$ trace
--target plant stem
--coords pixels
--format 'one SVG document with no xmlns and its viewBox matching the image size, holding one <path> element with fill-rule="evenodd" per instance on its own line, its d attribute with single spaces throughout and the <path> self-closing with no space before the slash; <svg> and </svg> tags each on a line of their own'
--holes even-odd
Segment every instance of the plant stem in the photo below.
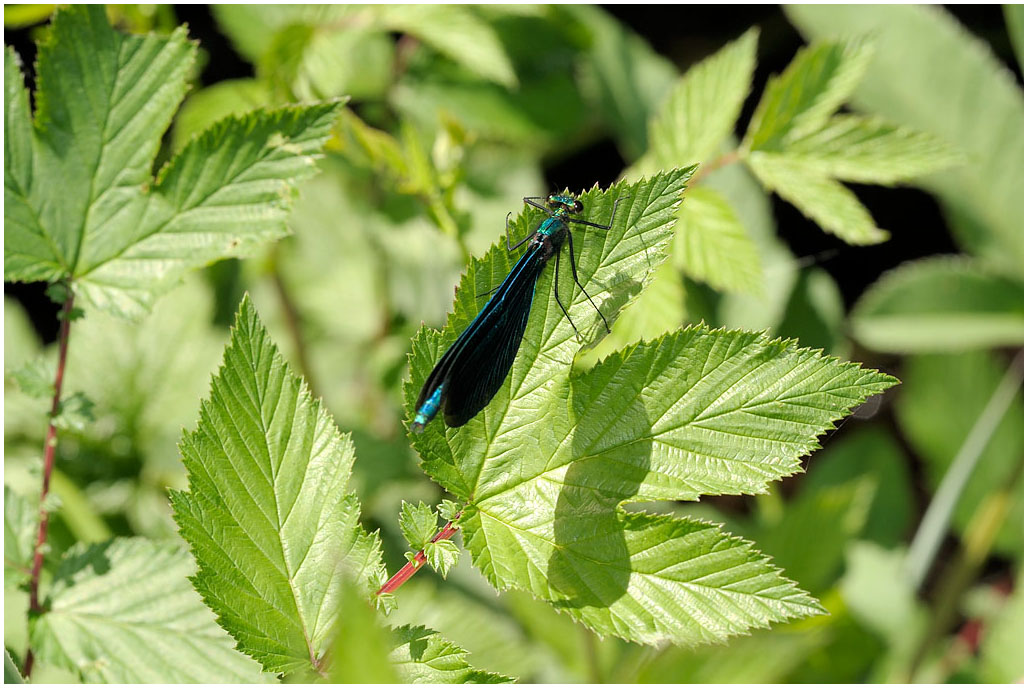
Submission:
<svg viewBox="0 0 1029 689">
<path fill-rule="evenodd" d="M 39 505 L 39 523 L 33 555 L 33 562 L 29 584 L 30 612 L 37 614 L 44 612 L 39 600 L 39 582 L 42 570 L 49 523 L 49 513 L 47 507 L 47 499 L 50 489 L 50 481 L 54 466 L 57 442 L 55 419 L 59 413 L 62 387 L 66 363 L 72 311 L 74 302 L 74 293 L 69 284 L 67 297 L 62 308 L 59 338 L 59 355 L 54 384 L 54 392 L 44 448 L 44 458 L 41 495 Z M 26 679 L 30 676 L 34 663 L 33 650 L 29 647 L 26 654 L 24 672 Z"/>
<path fill-rule="evenodd" d="M 377 591 L 376 595 L 380 595 L 394 592 L 425 564 L 426 560 L 424 550 L 420 550 L 414 557 L 414 562 L 409 562 L 405 565 Z M 433 543 L 451 538 L 459 529 L 453 524 L 461 516 L 457 513 L 452 521 L 448 522 L 431 540 Z"/>
<path fill-rule="evenodd" d="M 709 164 L 701 167 L 693 178 L 692 183 L 697 183 L 709 174 L 721 168 L 734 163 L 740 160 L 740 154 L 738 150 L 734 150 L 724 154 Z"/>
<path fill-rule="evenodd" d="M 948 528 L 953 511 L 969 478 L 977 465 L 983 451 L 1021 387 L 1023 376 L 1023 352 L 1020 351 L 978 417 L 946 473 L 923 518 L 913 539 L 905 564 L 905 568 L 913 590 L 920 589 Z"/>
<path fill-rule="evenodd" d="M 287 327 L 293 341 L 297 362 L 302 376 L 305 380 L 313 397 L 318 397 L 316 383 L 310 366 L 306 344 L 301 325 L 301 316 L 282 277 L 278 248 L 273 249 L 272 271 L 273 281 L 282 307 Z"/>
</svg>

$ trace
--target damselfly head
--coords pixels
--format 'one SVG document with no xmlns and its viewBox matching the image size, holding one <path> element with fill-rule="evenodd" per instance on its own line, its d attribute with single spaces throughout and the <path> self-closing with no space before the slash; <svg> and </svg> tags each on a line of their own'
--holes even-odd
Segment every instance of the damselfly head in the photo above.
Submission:
<svg viewBox="0 0 1029 689">
<path fill-rule="evenodd" d="M 583 209 L 583 205 L 579 200 L 572 196 L 561 194 L 551 194 L 548 198 L 548 205 L 552 210 L 557 210 L 562 208 L 571 213 L 580 213 Z"/>
</svg>

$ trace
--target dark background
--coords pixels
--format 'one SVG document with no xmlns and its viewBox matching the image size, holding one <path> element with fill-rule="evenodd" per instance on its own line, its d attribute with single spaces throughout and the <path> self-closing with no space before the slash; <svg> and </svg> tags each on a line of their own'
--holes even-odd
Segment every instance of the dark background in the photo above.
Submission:
<svg viewBox="0 0 1029 689">
<path fill-rule="evenodd" d="M 912 258 L 957 251 L 948 233 L 918 231 L 925 226 L 945 227 L 938 205 L 930 195 L 916 189 L 850 185 L 881 227 L 893 231 L 890 241 L 874 247 L 852 247 L 827 234 L 778 197 L 772 197 L 779 233 L 798 257 L 819 256 L 818 264 L 834 276 L 848 308 L 882 272 Z M 603 8 L 646 39 L 656 51 L 672 60 L 682 71 L 756 24 L 761 29 L 755 87 L 744 107 L 738 126 L 741 137 L 769 76 L 783 70 L 804 42 L 778 6 L 614 5 Z M 253 75 L 253 67 L 237 55 L 226 37 L 220 33 L 207 5 L 186 5 L 173 8 L 178 22 L 189 24 L 191 37 L 198 39 L 210 56 L 200 78 L 204 85 Z M 602 185 L 615 181 L 626 165 L 612 140 L 603 140 L 551 165 L 543 171 L 548 188 L 587 188 L 598 182 Z M 1021 84 L 1022 78 L 999 5 L 959 5 L 945 8 L 973 33 L 988 43 L 994 54 L 1008 66 Z M 5 284 L 5 294 L 17 298 L 26 306 L 38 331 L 47 343 L 56 340 L 58 306 L 45 297 L 43 284 Z M 5 32 L 5 45 L 13 45 L 27 65 L 34 60 L 35 47 L 31 28 Z"/>
</svg>

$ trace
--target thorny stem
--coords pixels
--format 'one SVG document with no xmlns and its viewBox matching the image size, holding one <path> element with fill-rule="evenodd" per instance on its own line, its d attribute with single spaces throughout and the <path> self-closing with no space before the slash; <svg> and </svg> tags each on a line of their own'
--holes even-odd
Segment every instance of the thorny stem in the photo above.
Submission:
<svg viewBox="0 0 1029 689">
<path fill-rule="evenodd" d="M 425 550 L 420 550 L 414 557 L 414 561 L 407 563 L 377 591 L 376 596 L 394 592 L 417 572 L 426 562 Z M 459 530 L 454 524 L 460 516 L 460 512 L 450 521 L 431 539 L 432 543 L 449 539 Z"/>
<path fill-rule="evenodd" d="M 42 569 L 49 522 L 49 513 L 47 509 L 47 499 L 50 488 L 50 481 L 54 466 L 57 442 L 55 420 L 59 412 L 63 380 L 66 363 L 72 311 L 74 300 L 74 293 L 68 285 L 68 295 L 63 305 L 59 338 L 59 355 L 54 384 L 54 392 L 45 443 L 41 495 L 39 505 L 39 521 L 29 585 L 30 612 L 37 614 L 44 612 L 39 600 L 39 583 Z M 30 646 L 26 654 L 24 669 L 24 677 L 30 677 L 35 659 Z"/>
</svg>

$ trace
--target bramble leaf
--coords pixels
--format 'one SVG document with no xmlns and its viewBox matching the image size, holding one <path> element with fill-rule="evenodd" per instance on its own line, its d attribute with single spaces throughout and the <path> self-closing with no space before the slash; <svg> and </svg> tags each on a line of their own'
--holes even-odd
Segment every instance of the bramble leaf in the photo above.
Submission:
<svg viewBox="0 0 1029 689">
<path fill-rule="evenodd" d="M 176 521 L 198 560 L 199 571 L 193 581 L 206 602 L 218 614 L 219 622 L 237 640 L 239 649 L 259 660 L 269 672 L 312 670 L 329 647 L 339 608 L 341 577 L 349 577 L 367 593 L 386 580 L 378 536 L 366 534 L 359 522 L 359 502 L 348 486 L 354 454 L 350 439 L 340 434 L 319 401 L 314 400 L 303 381 L 291 374 L 246 297 L 241 305 L 220 372 L 212 381 L 211 397 L 202 403 L 198 429 L 184 436 L 180 447 L 189 476 L 190 492 L 172 492 Z"/>
<path fill-rule="evenodd" d="M 626 511 L 625 503 L 664 500 L 697 500 L 701 495 L 763 493 L 768 483 L 801 470 L 800 457 L 817 449 L 817 437 L 858 403 L 894 384 L 892 378 L 757 334 L 694 327 L 625 348 L 583 373 L 573 373 L 572 363 L 580 344 L 552 298 L 553 268 L 549 266 L 538 280 L 536 302 L 508 380 L 485 409 L 464 426 L 452 430 L 434 422 L 413 439 L 428 474 L 466 503 L 459 524 L 474 562 L 496 588 L 528 590 L 598 632 L 645 643 L 673 642 L 687 645 L 722 639 L 771 622 L 817 614 L 821 608 L 748 543 L 705 521 Z M 581 196 L 587 221 L 607 222 L 614 199 L 625 196 L 610 230 L 576 235 L 578 276 L 610 322 L 663 260 L 688 170 L 670 170 L 633 184 L 622 182 L 606 192 L 593 190 Z M 517 260 L 500 242 L 481 260 L 473 261 L 459 288 L 453 313 L 443 334 L 423 329 L 415 340 L 411 379 L 405 388 L 409 409 L 432 365 L 480 309 L 485 295 Z M 581 332 L 600 319 L 568 280 L 558 291 Z M 527 232 L 532 212 L 514 222 Z"/>
<path fill-rule="evenodd" d="M 778 151 L 793 141 L 821 129 L 835 110 L 839 108 L 856 87 L 867 68 L 872 55 L 871 45 L 853 40 L 848 43 L 821 42 L 802 48 L 784 72 L 770 80 L 750 124 L 742 148 L 751 151 Z"/>
<path fill-rule="evenodd" d="M 401 512 L 399 521 L 401 530 L 408 544 L 416 550 L 420 549 L 432 539 L 436 532 L 437 522 L 437 517 L 430 507 L 419 501 L 417 506 L 402 500 L 401 507 Z"/>
<path fill-rule="evenodd" d="M 810 39 L 845 36 L 874 36 L 876 52 L 865 76 L 848 103 L 916 130 L 930 132 L 958 148 L 966 157 L 966 164 L 916 180 L 917 184 L 937 194 L 944 203 L 949 224 L 964 249 L 1005 269 L 1010 274 L 1021 277 L 1024 267 L 1024 93 L 1016 76 L 998 59 L 988 43 L 972 32 L 941 6 L 873 5 L 791 5 L 783 8 L 789 19 Z"/>
<path fill-rule="evenodd" d="M 24 497 L 5 485 L 4 490 L 4 573 L 5 587 L 15 588 L 28 580 L 31 569 L 38 523 L 38 510 Z"/>
<path fill-rule="evenodd" d="M 932 135 L 889 124 L 877 118 L 848 115 L 837 115 L 830 119 L 824 128 L 791 142 L 788 150 L 791 158 L 808 169 L 839 180 L 862 183 L 889 185 L 960 163 L 961 158 L 948 144 Z"/>
<path fill-rule="evenodd" d="M 748 165 L 765 187 L 773 191 L 795 206 L 825 230 L 852 244 L 870 244 L 885 241 L 889 236 L 888 232 L 878 227 L 870 214 L 853 193 L 843 185 L 787 154 L 776 154 L 756 152 L 749 155 L 747 159 Z"/>
<path fill-rule="evenodd" d="M 760 292 L 762 272 L 757 248 L 727 200 L 718 192 L 705 187 L 691 189 L 680 211 L 680 222 L 671 250 L 671 260 L 692 278 L 706 282 L 716 289 L 752 293 Z"/>
<path fill-rule="evenodd" d="M 485 684 L 513 682 L 513 678 L 473 668 L 466 660 L 466 652 L 461 648 L 438 633 L 420 626 L 405 626 L 394 630 L 393 637 L 395 646 L 389 657 L 394 664 L 394 668 L 404 681 L 414 683 L 450 684 L 469 683 Z"/>
<path fill-rule="evenodd" d="M 260 666 L 233 649 L 231 639 L 215 622 L 214 617 L 191 586 L 188 577 L 196 570 L 193 560 L 183 548 L 174 544 L 157 544 L 140 538 L 120 539 L 92 546 L 76 545 L 62 557 L 42 615 L 32 623 L 31 644 L 40 661 L 78 672 L 84 682 L 130 683 L 239 682 L 263 681 Z"/>
<path fill-rule="evenodd" d="M 337 103 L 259 111 L 241 118 L 228 118 L 189 143 L 153 178 L 152 165 L 162 136 L 184 94 L 195 50 L 182 27 L 167 37 L 125 35 L 112 30 L 100 6 L 74 6 L 57 11 L 47 39 L 39 47 L 35 119 L 31 116 L 17 56 L 9 47 L 5 52 L 5 281 L 73 281 L 80 300 L 119 315 L 138 316 L 188 270 L 228 256 L 246 256 L 262 244 L 287 233 L 285 219 L 297 180 L 315 173 L 314 160 L 341 105 Z"/>
<path fill-rule="evenodd" d="M 673 90 L 649 124 L 649 152 L 656 159 L 657 169 L 696 163 L 706 165 L 721 143 L 732 133 L 744 101 L 749 93 L 756 61 L 757 31 L 752 29 L 711 56 L 691 67 Z"/>
</svg>

